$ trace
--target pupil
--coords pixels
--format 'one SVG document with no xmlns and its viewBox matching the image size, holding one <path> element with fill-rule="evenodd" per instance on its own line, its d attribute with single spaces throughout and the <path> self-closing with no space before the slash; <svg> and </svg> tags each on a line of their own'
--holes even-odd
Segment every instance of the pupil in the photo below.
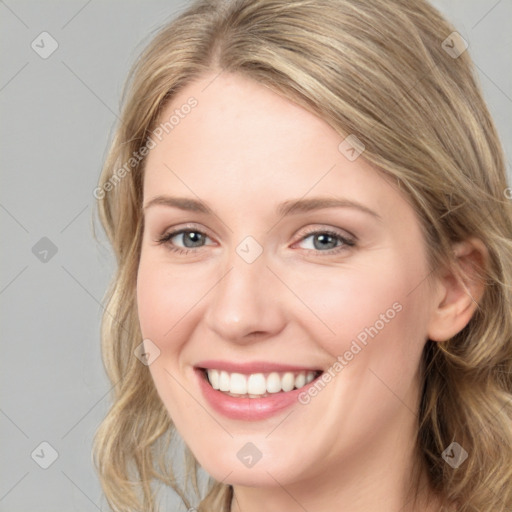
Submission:
<svg viewBox="0 0 512 512">
<path fill-rule="evenodd" d="M 184 238 L 184 242 L 185 246 L 190 247 L 194 247 L 200 245 L 201 241 L 201 234 L 196 232 L 187 232 L 186 235 L 188 235 Z M 191 241 L 192 245 L 187 245 L 187 241 Z"/>
<path fill-rule="evenodd" d="M 321 248 L 334 248 L 336 244 L 335 245 L 336 240 L 330 235 L 326 234 L 321 234 L 316 237 L 316 240 L 320 240 L 320 244 L 318 246 L 315 242 L 314 244 L 316 249 Z M 326 247 L 329 243 L 330 240 L 331 244 L 334 242 L 334 245 L 331 247 Z"/>
</svg>

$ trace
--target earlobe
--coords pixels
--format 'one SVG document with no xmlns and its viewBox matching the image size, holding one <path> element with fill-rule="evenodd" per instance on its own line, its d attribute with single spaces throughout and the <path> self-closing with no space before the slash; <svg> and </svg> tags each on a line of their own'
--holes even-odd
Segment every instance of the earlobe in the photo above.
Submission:
<svg viewBox="0 0 512 512">
<path fill-rule="evenodd" d="M 469 322 L 477 308 L 485 289 L 485 270 L 488 259 L 488 251 L 480 239 L 471 238 L 453 245 L 454 260 L 437 278 L 437 292 L 433 298 L 433 307 L 428 332 L 429 339 L 440 342 L 448 340 L 462 330 Z"/>
</svg>

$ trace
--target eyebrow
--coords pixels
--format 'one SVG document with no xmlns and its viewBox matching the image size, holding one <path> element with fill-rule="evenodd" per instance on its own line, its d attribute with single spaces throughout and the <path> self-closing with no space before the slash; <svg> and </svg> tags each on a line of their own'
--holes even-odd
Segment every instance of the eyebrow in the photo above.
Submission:
<svg viewBox="0 0 512 512">
<path fill-rule="evenodd" d="M 350 208 L 357 209 L 376 218 L 381 219 L 379 214 L 362 204 L 344 198 L 324 197 L 315 197 L 306 199 L 288 200 L 278 205 L 275 212 L 282 217 L 289 215 L 308 212 L 321 209 L 332 208 Z M 213 214 L 213 210 L 204 203 L 204 202 L 190 198 L 167 196 L 160 195 L 153 198 L 144 205 L 143 210 L 146 210 L 152 206 L 159 205 L 178 208 L 183 210 L 206 214 Z"/>
</svg>

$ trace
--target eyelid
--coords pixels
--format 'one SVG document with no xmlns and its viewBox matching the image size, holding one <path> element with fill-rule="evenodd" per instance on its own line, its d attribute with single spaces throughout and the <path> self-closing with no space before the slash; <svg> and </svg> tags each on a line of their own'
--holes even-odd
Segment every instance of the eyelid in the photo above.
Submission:
<svg viewBox="0 0 512 512">
<path fill-rule="evenodd" d="M 327 234 L 338 238 L 341 244 L 333 248 L 324 251 L 308 249 L 300 249 L 319 256 L 323 254 L 327 256 L 336 254 L 339 252 L 355 246 L 358 240 L 356 236 L 349 232 L 335 227 L 323 225 L 315 225 L 307 228 L 302 232 L 297 240 L 292 243 L 292 247 L 313 235 L 320 234 Z M 215 240 L 210 235 L 207 229 L 198 227 L 194 223 L 189 223 L 185 225 L 176 227 L 165 230 L 163 234 L 159 236 L 155 242 L 162 245 L 168 244 L 171 251 L 186 254 L 197 252 L 202 249 L 211 244 L 206 244 L 201 246 L 189 248 L 177 246 L 170 243 L 171 239 L 185 232 L 198 232 L 211 240 Z"/>
<path fill-rule="evenodd" d="M 349 232 L 349 231 L 334 227 L 325 225 L 316 225 L 313 227 L 304 228 L 306 229 L 294 243 L 300 241 L 308 235 L 320 232 L 330 232 L 342 238 L 346 238 L 355 242 L 358 240 L 356 236 Z M 157 238 L 160 239 L 172 233 L 173 236 L 177 235 L 185 231 L 192 231 L 194 230 L 207 236 L 211 239 L 213 238 L 207 229 L 192 223 L 188 223 L 182 226 L 167 228 L 162 235 Z"/>
<path fill-rule="evenodd" d="M 312 227 L 308 227 L 305 231 L 301 233 L 300 238 L 296 241 L 300 241 L 312 234 L 319 233 L 319 232 L 324 233 L 324 232 L 331 233 L 344 239 L 354 242 L 354 243 L 358 241 L 358 238 L 350 232 L 346 230 L 328 225 L 317 224 Z"/>
<path fill-rule="evenodd" d="M 193 223 L 187 223 L 182 225 L 178 224 L 179 225 L 169 227 L 164 230 L 161 235 L 157 235 L 157 240 L 167 236 L 167 235 L 171 234 L 174 236 L 179 234 L 185 231 L 193 231 L 201 233 L 207 236 L 211 239 L 213 239 L 208 229 Z"/>
</svg>

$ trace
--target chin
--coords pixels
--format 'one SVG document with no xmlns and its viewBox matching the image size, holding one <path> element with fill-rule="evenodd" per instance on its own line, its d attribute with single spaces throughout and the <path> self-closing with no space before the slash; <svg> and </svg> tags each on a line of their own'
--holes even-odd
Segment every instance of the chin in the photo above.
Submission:
<svg viewBox="0 0 512 512">
<path fill-rule="evenodd" d="M 211 477 L 220 482 L 232 485 L 240 485 L 250 487 L 274 487 L 279 484 L 284 485 L 300 479 L 300 475 L 294 471 L 291 463 L 295 464 L 295 470 L 300 469 L 302 473 L 304 468 L 299 460 L 293 461 L 281 453 L 278 458 L 271 458 L 267 456 L 267 460 L 265 460 L 265 455 L 251 466 L 247 466 L 235 456 L 227 456 L 219 457 L 218 452 L 215 457 L 205 459 L 204 457 L 198 459 L 201 466 Z M 241 443 L 242 448 L 245 443 Z M 283 461 L 288 461 L 284 465 Z M 243 459 L 243 455 L 239 458 Z"/>
</svg>

